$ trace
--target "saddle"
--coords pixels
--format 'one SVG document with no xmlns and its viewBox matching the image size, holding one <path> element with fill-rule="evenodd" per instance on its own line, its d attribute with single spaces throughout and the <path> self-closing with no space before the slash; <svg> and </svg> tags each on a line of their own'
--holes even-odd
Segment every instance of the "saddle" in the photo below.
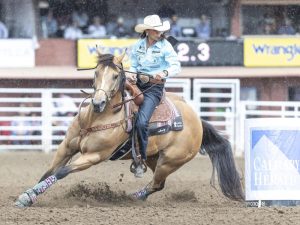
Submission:
<svg viewBox="0 0 300 225">
<path fill-rule="evenodd" d="M 175 131 L 179 131 L 183 129 L 183 123 L 182 119 L 181 114 L 174 104 L 171 101 L 171 100 L 164 94 L 160 103 L 156 108 L 149 122 L 148 133 L 149 136 L 164 134 L 172 130 Z M 143 103 L 143 95 L 139 90 L 136 85 L 130 83 L 126 85 L 126 95 L 125 99 L 135 97 L 134 101 L 130 101 L 125 104 L 126 118 L 131 117 L 128 115 L 134 114 L 138 112 L 139 105 Z M 132 130 L 132 118 L 127 123 L 127 127 L 126 132 L 130 133 Z"/>
<path fill-rule="evenodd" d="M 183 123 L 180 111 L 176 107 L 166 95 L 164 94 L 160 103 L 155 110 L 150 120 L 148 130 L 148 135 L 151 136 L 164 134 L 170 131 L 179 131 L 183 129 Z M 125 92 L 126 94 L 125 100 L 126 102 L 125 105 L 126 118 L 131 118 L 130 115 L 137 113 L 139 106 L 143 101 L 143 96 L 141 92 L 136 85 L 127 83 Z M 109 160 L 117 160 L 121 159 L 127 155 L 132 149 L 132 138 L 129 138 L 123 143 L 117 147 L 112 155 Z M 133 125 L 134 118 L 127 120 L 126 129 L 126 133 L 131 133 L 133 128 L 134 124 Z M 135 97 L 133 101 L 126 101 L 127 100 L 131 99 Z"/>
</svg>

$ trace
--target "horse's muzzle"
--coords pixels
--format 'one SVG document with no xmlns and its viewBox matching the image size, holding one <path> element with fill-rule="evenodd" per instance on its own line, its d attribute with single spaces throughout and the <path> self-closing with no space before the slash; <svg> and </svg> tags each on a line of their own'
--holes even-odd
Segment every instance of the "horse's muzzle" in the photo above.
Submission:
<svg viewBox="0 0 300 225">
<path fill-rule="evenodd" d="M 92 98 L 92 103 L 94 108 L 94 112 L 96 113 L 100 113 L 104 111 L 106 105 L 106 101 L 104 100 L 98 102 L 93 99 Z"/>
</svg>

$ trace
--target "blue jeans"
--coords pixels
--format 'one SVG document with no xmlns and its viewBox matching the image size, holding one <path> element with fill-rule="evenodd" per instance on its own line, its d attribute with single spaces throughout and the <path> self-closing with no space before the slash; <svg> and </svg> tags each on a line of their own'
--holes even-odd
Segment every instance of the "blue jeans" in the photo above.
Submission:
<svg viewBox="0 0 300 225">
<path fill-rule="evenodd" d="M 147 159 L 147 155 L 146 151 L 148 142 L 148 128 L 149 122 L 154 111 L 156 107 L 159 104 L 163 94 L 164 85 L 155 85 L 154 87 L 144 92 L 144 102 L 140 105 L 136 120 L 136 132 L 142 159 L 146 160 Z M 144 86 L 139 87 L 142 91 L 146 89 Z"/>
</svg>

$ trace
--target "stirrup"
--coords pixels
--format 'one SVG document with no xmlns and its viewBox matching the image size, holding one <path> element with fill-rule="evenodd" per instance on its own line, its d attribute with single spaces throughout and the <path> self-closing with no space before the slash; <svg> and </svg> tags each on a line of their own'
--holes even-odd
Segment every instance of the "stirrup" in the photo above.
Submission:
<svg viewBox="0 0 300 225">
<path fill-rule="evenodd" d="M 138 163 L 135 163 L 135 161 L 132 162 L 130 166 L 130 172 L 135 174 L 136 172 L 137 167 L 140 165 L 141 165 L 144 173 L 146 173 L 147 169 L 147 165 L 145 164 L 144 160 L 140 159 Z"/>
</svg>

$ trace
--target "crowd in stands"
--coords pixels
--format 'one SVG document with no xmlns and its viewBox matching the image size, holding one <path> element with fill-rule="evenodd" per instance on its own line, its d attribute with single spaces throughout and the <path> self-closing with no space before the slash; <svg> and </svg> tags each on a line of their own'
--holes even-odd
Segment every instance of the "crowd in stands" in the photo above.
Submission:
<svg viewBox="0 0 300 225">
<path fill-rule="evenodd" d="M 61 17 L 57 12 L 55 17 L 54 14 L 53 9 L 49 8 L 46 15 L 41 16 L 42 37 L 47 38 L 62 38 L 74 40 L 81 38 L 120 38 L 135 37 L 136 33 L 133 29 L 135 24 L 126 23 L 126 20 L 122 17 L 117 17 L 114 15 L 110 15 L 108 21 L 98 15 L 95 15 L 91 18 L 83 8 L 78 7 L 68 15 L 64 14 Z M 210 20 L 207 15 L 201 15 L 198 23 L 193 27 L 184 27 L 178 24 L 178 17 L 174 10 L 163 5 L 157 12 L 163 19 L 169 19 L 171 26 L 170 35 L 177 37 L 196 37 L 204 39 L 210 38 L 212 33 Z"/>
<path fill-rule="evenodd" d="M 299 23 L 293 23 L 291 19 L 288 15 L 284 14 L 281 18 L 277 18 L 273 15 L 269 13 L 265 13 L 262 20 L 259 24 L 259 30 L 258 34 L 274 35 L 278 34 L 279 35 L 291 35 L 300 34 L 300 27 Z"/>
<path fill-rule="evenodd" d="M 85 11 L 83 7 L 78 6 L 74 8 L 74 10 L 66 14 L 54 13 L 54 9 L 49 8 L 46 14 L 41 16 L 42 37 L 47 38 L 62 38 L 74 40 L 81 38 L 100 38 L 113 37 L 117 38 L 124 37 L 129 37 L 132 32 L 131 27 L 124 23 L 124 19 L 121 17 L 117 17 L 114 15 L 110 15 L 109 22 L 102 16 L 96 14 L 92 16 Z"/>
<path fill-rule="evenodd" d="M 108 21 L 95 14 L 91 19 L 84 10 L 80 9 L 72 12 L 69 17 L 65 18 L 64 20 L 54 17 L 52 12 L 50 9 L 48 14 L 42 18 L 43 37 L 47 38 L 56 37 L 63 37 L 67 39 L 75 40 L 81 38 L 122 38 L 135 37 L 136 33 L 134 32 L 132 23 L 128 23 L 127 20 L 122 17 L 117 17 L 114 15 L 110 15 Z M 170 8 L 164 6 L 157 12 L 163 19 L 169 19 L 172 26 L 168 34 L 178 38 L 185 37 L 189 37 L 198 38 L 206 40 L 212 37 L 218 37 L 225 38 L 231 35 L 229 30 L 223 27 L 212 30 L 211 18 L 207 14 L 202 14 L 197 18 L 192 19 L 197 22 L 190 25 L 182 25 L 183 18 L 181 18 Z M 300 34 L 300 23 L 298 26 L 287 16 L 286 16 L 280 20 L 278 20 L 267 12 L 263 17 L 263 21 L 259 22 L 259 27 L 255 27 L 257 31 L 251 34 L 278 35 L 291 35 Z"/>
<path fill-rule="evenodd" d="M 137 24 L 139 17 L 130 21 L 126 18 L 114 15 L 108 15 L 107 5 L 104 5 L 108 1 L 103 1 L 103 5 L 92 9 L 88 8 L 79 1 L 75 1 L 74 5 L 70 7 L 62 0 L 59 5 L 49 5 L 44 9 L 40 9 L 40 22 L 41 32 L 40 36 L 43 38 L 63 38 L 73 40 L 81 38 L 124 38 L 137 37 L 134 31 L 134 25 Z M 212 37 L 218 37 L 225 38 L 230 36 L 229 28 L 212 26 L 212 22 L 213 18 L 205 14 L 199 14 L 199 18 L 185 18 L 178 16 L 173 8 L 167 4 L 163 4 L 156 12 L 161 18 L 169 20 L 172 26 L 168 34 L 179 38 L 190 37 L 204 39 L 208 39 Z M 254 26 L 251 24 L 248 29 L 247 24 L 243 29 L 247 34 L 268 35 L 291 35 L 300 34 L 300 18 L 292 18 L 284 11 L 276 14 L 271 11 L 264 14 L 261 20 L 258 18 L 250 18 L 249 22 L 256 21 Z M 9 30 L 5 24 L 0 21 L 0 38 L 6 38 L 10 37 Z M 88 0 L 92 2 L 95 0 Z"/>
</svg>

